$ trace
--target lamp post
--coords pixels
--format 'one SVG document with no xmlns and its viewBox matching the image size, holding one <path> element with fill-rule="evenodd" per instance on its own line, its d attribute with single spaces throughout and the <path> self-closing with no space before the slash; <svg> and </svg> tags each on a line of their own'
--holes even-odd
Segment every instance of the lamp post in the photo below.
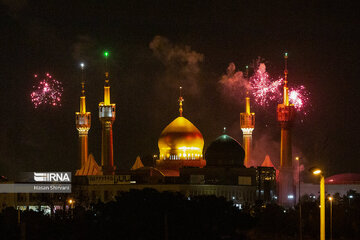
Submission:
<svg viewBox="0 0 360 240">
<path fill-rule="evenodd" d="M 69 199 L 68 202 L 70 206 L 69 206 L 71 210 L 71 218 L 73 218 L 73 210 L 75 202 L 75 200 L 71 199 Z"/>
<path fill-rule="evenodd" d="M 300 158 L 298 157 L 294 158 L 298 161 L 298 193 L 299 209 L 299 239 L 302 240 L 302 217 L 301 200 L 300 183 Z"/>
<path fill-rule="evenodd" d="M 330 202 L 330 240 L 332 240 L 332 207 L 333 197 L 329 196 L 329 198 L 328 198 Z"/>
<path fill-rule="evenodd" d="M 311 168 L 310 170 L 314 175 L 318 175 L 321 177 L 320 182 L 320 240 L 325 240 L 325 180 L 321 169 L 317 168 Z"/>
</svg>

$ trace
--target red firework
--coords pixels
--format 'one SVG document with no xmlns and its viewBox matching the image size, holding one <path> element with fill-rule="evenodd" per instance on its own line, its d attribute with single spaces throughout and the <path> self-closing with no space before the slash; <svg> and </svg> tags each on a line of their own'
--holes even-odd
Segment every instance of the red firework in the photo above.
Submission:
<svg viewBox="0 0 360 240">
<path fill-rule="evenodd" d="M 33 90 L 31 94 L 30 93 L 32 103 L 33 103 L 35 108 L 36 108 L 40 105 L 61 106 L 61 99 L 63 91 L 62 83 L 53 78 L 49 73 L 45 73 L 44 77 L 40 78 L 39 75 L 35 74 L 34 75 L 35 80 L 37 81 L 41 79 L 37 84 L 33 86 Z"/>
</svg>

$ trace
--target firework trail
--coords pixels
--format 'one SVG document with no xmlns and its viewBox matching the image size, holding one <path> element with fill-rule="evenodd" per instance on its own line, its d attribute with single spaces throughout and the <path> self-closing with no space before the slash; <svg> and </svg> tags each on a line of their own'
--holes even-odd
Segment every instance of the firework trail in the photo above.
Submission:
<svg viewBox="0 0 360 240">
<path fill-rule="evenodd" d="M 31 101 L 36 109 L 38 107 L 41 105 L 60 106 L 61 106 L 61 99 L 63 91 L 62 83 L 53 78 L 49 73 L 46 73 L 44 77 L 39 77 L 36 73 L 34 76 L 35 80 L 39 82 L 35 86 L 34 84 L 32 93 L 30 94 L 31 98 Z"/>
</svg>

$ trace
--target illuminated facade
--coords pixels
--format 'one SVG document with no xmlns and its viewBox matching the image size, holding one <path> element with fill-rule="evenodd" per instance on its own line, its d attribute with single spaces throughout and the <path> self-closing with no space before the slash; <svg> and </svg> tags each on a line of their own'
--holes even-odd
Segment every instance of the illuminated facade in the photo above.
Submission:
<svg viewBox="0 0 360 240">
<path fill-rule="evenodd" d="M 280 160 L 280 164 L 278 186 L 279 204 L 286 206 L 290 206 L 295 204 L 295 189 L 293 177 L 292 154 L 291 131 L 292 126 L 295 118 L 295 110 L 294 105 L 289 103 L 288 85 L 288 81 L 287 77 L 288 73 L 287 66 L 287 52 L 284 56 L 285 60 L 285 69 L 284 73 L 285 77 L 283 91 L 284 89 L 283 100 L 283 104 L 278 104 L 277 111 L 277 119 L 281 126 L 281 139 Z"/>
<path fill-rule="evenodd" d="M 254 129 L 255 125 L 255 113 L 251 113 L 250 108 L 250 99 L 248 96 L 245 98 L 246 102 L 245 112 L 240 114 L 240 125 L 243 135 L 243 145 L 245 152 L 244 167 L 248 167 L 252 166 L 251 156 L 252 142 L 252 133 Z"/>
<path fill-rule="evenodd" d="M 79 135 L 78 139 L 79 145 L 79 151 L 80 167 L 78 171 L 77 169 L 76 175 L 81 175 L 81 169 L 84 169 L 88 164 L 88 132 L 91 126 L 91 114 L 90 112 L 86 112 L 86 106 L 85 87 L 85 83 L 83 77 L 82 80 L 81 85 L 82 87 L 80 99 L 80 111 L 75 113 L 76 128 L 77 128 Z"/>
<path fill-rule="evenodd" d="M 190 121 L 183 117 L 183 108 L 182 108 L 184 100 L 180 94 L 179 101 L 179 110 L 180 116 L 171 122 L 162 132 L 158 141 L 159 153 L 159 158 L 156 162 L 156 167 L 167 176 L 179 176 L 179 169 L 186 166 L 193 167 L 202 167 L 206 165 L 206 162 L 203 158 L 203 152 L 204 140 L 201 133 Z"/>
<path fill-rule="evenodd" d="M 113 157 L 113 135 L 112 126 L 115 119 L 115 113 L 116 105 L 110 102 L 110 94 L 109 73 L 105 71 L 104 99 L 104 102 L 99 102 L 99 118 L 101 122 L 102 126 L 102 139 L 101 158 L 101 162 L 102 174 L 106 175 L 110 175 L 114 174 L 115 169 Z"/>
</svg>

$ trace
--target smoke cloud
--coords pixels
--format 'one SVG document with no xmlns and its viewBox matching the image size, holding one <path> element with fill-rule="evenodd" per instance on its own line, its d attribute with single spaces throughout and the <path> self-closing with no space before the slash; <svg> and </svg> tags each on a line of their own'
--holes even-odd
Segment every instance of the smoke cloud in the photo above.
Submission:
<svg viewBox="0 0 360 240">
<path fill-rule="evenodd" d="M 88 58 L 93 59 L 88 56 L 91 55 L 92 51 L 96 45 L 93 39 L 88 36 L 84 35 L 79 35 L 78 37 L 77 35 L 77 40 L 73 45 L 73 51 L 72 53 L 74 60 L 79 61 L 89 60 L 90 59 Z"/>
<path fill-rule="evenodd" d="M 223 75 L 222 76 L 219 82 L 221 84 L 222 88 L 222 92 L 224 96 L 229 97 L 233 99 L 237 99 L 242 98 L 249 89 L 249 83 L 247 79 L 245 77 L 243 72 L 241 71 L 236 71 L 236 67 L 234 63 L 230 63 L 227 69 L 227 73 Z"/>
<path fill-rule="evenodd" d="M 268 135 L 263 134 L 265 135 L 262 135 L 258 138 L 254 139 L 254 143 L 253 147 L 252 156 L 251 155 L 253 165 L 256 166 L 260 166 L 263 162 L 264 161 L 266 156 L 268 155 L 269 156 L 271 161 L 277 169 L 280 163 L 279 158 L 280 160 L 280 144 L 279 142 L 274 140 Z"/>
<path fill-rule="evenodd" d="M 261 73 L 262 74 L 264 74 L 266 71 L 266 67 L 265 63 L 260 63 L 258 69 Z"/>
<path fill-rule="evenodd" d="M 0 0 L 0 3 L 5 5 L 9 8 L 11 16 L 15 18 L 17 18 L 23 9 L 27 7 L 28 3 L 28 1 L 26 0 Z"/>
<path fill-rule="evenodd" d="M 252 152 L 252 166 L 259 166 L 263 163 L 265 159 L 269 157 L 271 161 L 275 168 L 279 170 L 280 166 L 280 142 L 274 140 L 268 135 L 263 134 L 262 136 L 254 140 L 254 146 Z M 309 168 L 308 165 L 307 159 L 301 156 L 304 156 L 300 150 L 295 146 L 293 146 L 292 154 L 293 158 L 293 178 L 295 183 L 297 183 L 299 179 L 299 169 L 301 173 L 306 169 Z M 300 165 L 297 160 L 294 159 L 298 156 L 300 156 Z"/>
<path fill-rule="evenodd" d="M 204 55 L 193 50 L 192 50 L 190 46 L 184 45 L 186 46 L 177 45 L 173 44 L 166 38 L 162 36 L 155 36 L 153 40 L 150 42 L 149 47 L 153 52 L 153 55 L 162 62 L 162 64 L 166 67 L 166 71 L 162 83 L 170 87 L 178 88 L 180 84 L 186 86 L 186 91 L 195 94 L 199 91 L 198 87 L 199 83 L 200 65 L 204 59 Z"/>
</svg>

